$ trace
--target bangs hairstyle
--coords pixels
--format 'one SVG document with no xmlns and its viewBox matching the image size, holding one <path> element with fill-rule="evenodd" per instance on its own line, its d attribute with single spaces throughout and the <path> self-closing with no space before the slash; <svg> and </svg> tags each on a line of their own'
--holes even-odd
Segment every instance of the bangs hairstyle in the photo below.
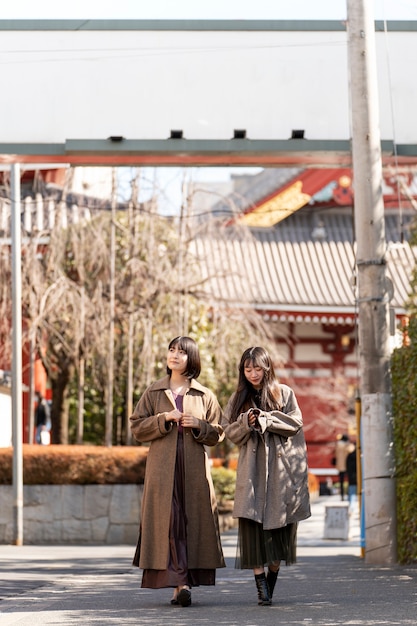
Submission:
<svg viewBox="0 0 417 626">
<path fill-rule="evenodd" d="M 201 363 L 199 351 L 197 344 L 192 338 L 184 336 L 178 336 L 169 342 L 168 350 L 176 346 L 187 354 L 187 362 L 186 369 L 183 374 L 187 379 L 197 379 L 201 371 Z M 172 371 L 167 365 L 167 373 L 171 376 Z"/>
<path fill-rule="evenodd" d="M 276 377 L 272 361 L 269 355 L 265 349 L 261 347 L 251 347 L 244 352 L 241 358 L 239 368 L 239 372 L 242 376 L 242 380 L 246 380 L 244 376 L 244 368 L 249 365 L 253 364 L 253 367 L 261 367 L 264 373 L 264 379 L 263 384 L 273 381 Z"/>
<path fill-rule="evenodd" d="M 260 404 L 259 408 L 266 411 L 270 411 L 280 409 L 282 400 L 279 383 L 275 373 L 273 363 L 271 357 L 265 349 L 261 347 L 251 347 L 243 352 L 240 362 L 237 389 L 232 401 L 230 413 L 232 422 L 235 421 L 240 413 L 255 405 L 255 397 L 260 395 Z M 252 364 L 255 367 L 260 367 L 264 374 L 260 391 L 257 392 L 245 376 L 245 367 Z"/>
</svg>

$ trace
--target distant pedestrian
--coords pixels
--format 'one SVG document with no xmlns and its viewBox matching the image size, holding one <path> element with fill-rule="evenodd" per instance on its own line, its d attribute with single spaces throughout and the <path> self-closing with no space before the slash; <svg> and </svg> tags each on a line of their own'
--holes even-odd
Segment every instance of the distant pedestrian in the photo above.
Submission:
<svg viewBox="0 0 417 626">
<path fill-rule="evenodd" d="M 357 462 L 356 445 L 354 448 L 347 456 L 346 461 L 346 469 L 348 480 L 348 493 L 349 509 L 352 510 L 353 502 L 356 497 L 357 493 Z"/>
<path fill-rule="evenodd" d="M 347 434 L 342 434 L 344 435 L 339 436 L 336 443 L 335 452 L 335 466 L 339 473 L 340 489 L 341 500 L 343 501 L 345 495 L 344 484 L 346 476 L 346 460 L 349 453 L 353 451 L 354 445 L 351 443 Z"/>
<path fill-rule="evenodd" d="M 51 428 L 50 409 L 49 404 L 43 396 L 41 392 L 36 392 L 36 396 L 37 404 L 35 410 L 35 418 L 36 434 L 35 438 L 37 443 L 42 445 L 46 445 L 50 444 L 50 432 Z"/>
<path fill-rule="evenodd" d="M 306 447 L 303 431 L 303 418 L 293 390 L 286 385 L 280 384 L 275 374 L 272 361 L 267 351 L 261 347 L 253 347 L 246 350 L 241 357 L 237 390 L 232 396 L 225 410 L 223 424 L 226 435 L 239 449 L 235 499 L 233 516 L 239 519 L 237 569 L 253 569 L 258 596 L 258 605 L 270 606 L 282 560 L 288 565 L 296 562 L 296 543 L 298 522 L 310 517 Z"/>
</svg>

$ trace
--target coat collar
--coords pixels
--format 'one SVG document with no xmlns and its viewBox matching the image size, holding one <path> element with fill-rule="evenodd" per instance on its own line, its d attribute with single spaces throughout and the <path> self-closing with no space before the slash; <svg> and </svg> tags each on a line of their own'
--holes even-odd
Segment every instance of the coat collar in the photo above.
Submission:
<svg viewBox="0 0 417 626">
<path fill-rule="evenodd" d="M 163 378 L 156 381 L 153 386 L 153 390 L 159 389 L 166 390 L 170 388 L 170 376 L 166 374 Z M 198 390 L 202 392 L 206 391 L 205 387 L 195 379 L 190 379 L 190 388 Z"/>
</svg>

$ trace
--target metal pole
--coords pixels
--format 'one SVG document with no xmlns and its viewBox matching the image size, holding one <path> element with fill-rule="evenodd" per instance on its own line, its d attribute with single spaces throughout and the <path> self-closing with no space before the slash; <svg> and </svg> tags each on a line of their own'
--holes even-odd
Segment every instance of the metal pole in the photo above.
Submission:
<svg viewBox="0 0 417 626">
<path fill-rule="evenodd" d="M 365 560 L 376 565 L 396 562 L 396 499 L 392 437 L 392 421 L 389 334 L 389 312 L 390 288 L 386 275 L 386 250 L 379 120 L 374 22 L 371 5 L 367 0 L 347 0 L 348 36 L 352 130 L 352 155 L 353 159 L 355 232 L 357 244 L 358 306 L 358 330 L 360 381 L 362 408 L 362 442 L 365 507 Z"/>
<path fill-rule="evenodd" d="M 133 312 L 129 312 L 128 323 L 128 353 L 127 376 L 126 403 L 126 413 L 125 417 L 126 421 L 126 426 L 125 441 L 126 445 L 132 445 L 132 436 L 129 419 L 133 412 L 133 355 L 134 333 L 134 323 Z"/>
<path fill-rule="evenodd" d="M 106 411 L 105 438 L 105 445 L 111 448 L 113 437 L 113 396 L 114 374 L 114 332 L 115 322 L 114 318 L 115 312 L 115 275 L 116 241 L 116 216 L 117 194 L 117 172 L 115 167 L 112 171 L 112 188 L 111 211 L 110 242 L 110 299 L 109 324 L 108 367 L 108 387 Z"/>
<path fill-rule="evenodd" d="M 22 423 L 22 316 L 21 293 L 22 289 L 21 272 L 21 213 L 20 168 L 19 164 L 12 164 L 11 169 L 11 240 L 12 262 L 12 432 L 13 454 L 13 543 L 18 546 L 23 545 L 23 451 L 22 434 L 23 430 Z"/>
<path fill-rule="evenodd" d="M 362 450 L 361 423 L 362 405 L 359 395 L 355 399 L 356 432 L 357 437 L 356 450 L 357 481 L 357 496 L 359 505 L 361 525 L 361 557 L 365 557 L 365 542 L 362 543 L 363 534 L 362 521 L 363 520 L 362 513 L 363 506 L 362 497 Z"/>
<path fill-rule="evenodd" d="M 30 329 L 29 346 L 29 383 L 28 404 L 29 424 L 28 443 L 33 446 L 34 442 L 34 430 L 35 426 L 34 413 L 34 395 L 35 391 L 34 376 L 34 365 L 36 345 L 35 340 L 35 333 L 33 327 Z"/>
<path fill-rule="evenodd" d="M 84 426 L 84 410 L 85 388 L 85 359 L 84 354 L 81 354 L 79 358 L 78 394 L 77 425 L 77 435 L 76 440 L 79 445 L 83 444 Z M 85 338 L 85 287 L 84 281 L 81 290 L 81 311 L 80 315 L 81 339 L 83 342 Z"/>
</svg>

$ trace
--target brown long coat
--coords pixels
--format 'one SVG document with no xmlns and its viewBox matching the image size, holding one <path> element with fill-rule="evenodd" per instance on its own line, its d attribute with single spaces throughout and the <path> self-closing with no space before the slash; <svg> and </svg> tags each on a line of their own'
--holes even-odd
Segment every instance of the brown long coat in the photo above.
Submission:
<svg viewBox="0 0 417 626">
<path fill-rule="evenodd" d="M 132 434 L 137 441 L 150 444 L 147 462 L 141 512 L 140 535 L 134 564 L 144 569 L 166 570 L 168 564 L 169 544 L 169 528 L 176 456 L 178 429 L 172 422 L 165 422 L 165 413 L 175 409 L 174 399 L 169 387 L 169 375 L 152 384 L 143 394 L 130 418 Z M 187 549 L 189 569 L 213 569 L 225 566 L 220 540 L 217 505 L 207 454 L 204 446 L 214 446 L 225 437 L 220 423 L 222 411 L 213 393 L 195 380 L 191 380 L 190 388 L 184 396 L 183 411 L 201 419 L 200 432 L 184 427 L 185 505 L 187 520 Z"/>
<path fill-rule="evenodd" d="M 230 422 L 230 400 L 225 410 L 223 425 L 227 437 L 239 447 L 239 454 L 233 517 L 250 519 L 263 524 L 263 529 L 276 529 L 305 519 L 311 516 L 308 483 L 307 455 L 304 436 L 302 415 L 293 390 L 285 384 L 280 385 L 283 402 L 282 410 L 262 411 L 259 418 L 261 430 L 257 431 L 249 426 L 247 411 L 239 415 L 236 421 Z"/>
</svg>

